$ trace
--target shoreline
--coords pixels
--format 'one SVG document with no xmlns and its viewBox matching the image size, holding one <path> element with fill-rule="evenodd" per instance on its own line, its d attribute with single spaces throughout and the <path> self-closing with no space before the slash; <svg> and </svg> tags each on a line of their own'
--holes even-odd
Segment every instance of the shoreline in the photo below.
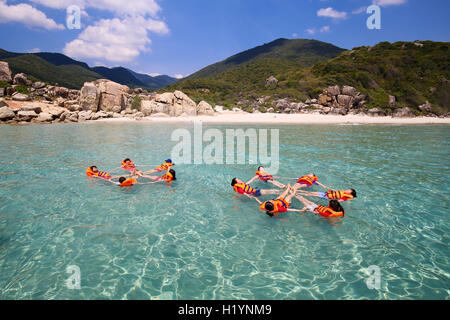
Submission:
<svg viewBox="0 0 450 320">
<path fill-rule="evenodd" d="M 197 116 L 175 117 L 145 117 L 138 120 L 131 118 L 124 117 L 118 118 L 105 118 L 92 121 L 85 121 L 91 123 L 97 122 L 108 123 L 127 123 L 131 122 L 152 123 L 192 123 L 196 121 L 206 123 L 241 124 L 271 124 L 275 125 L 282 124 L 450 124 L 450 118 L 421 117 L 407 118 L 392 117 L 388 116 L 382 117 L 376 117 L 356 115 L 333 115 L 311 114 L 286 114 L 264 113 L 255 114 L 249 113 L 231 112 L 225 112 L 217 113 L 213 116 Z"/>
</svg>

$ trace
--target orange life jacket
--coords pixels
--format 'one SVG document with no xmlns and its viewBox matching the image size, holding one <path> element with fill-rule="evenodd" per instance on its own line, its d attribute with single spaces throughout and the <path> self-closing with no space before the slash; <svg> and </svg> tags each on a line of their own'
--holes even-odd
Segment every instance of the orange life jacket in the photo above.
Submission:
<svg viewBox="0 0 450 320">
<path fill-rule="evenodd" d="M 310 186 L 313 185 L 314 182 L 318 181 L 318 177 L 315 176 L 311 177 L 306 175 L 302 177 L 297 180 L 297 183 L 304 184 L 306 184 Z"/>
<path fill-rule="evenodd" d="M 173 175 L 169 172 L 168 172 L 162 176 L 162 179 L 166 181 L 166 182 L 170 182 L 173 181 Z"/>
<path fill-rule="evenodd" d="M 318 205 L 316 209 L 314 210 L 316 211 L 321 215 L 325 217 L 338 217 L 343 216 L 345 215 L 345 211 L 340 212 L 342 211 L 337 212 L 332 209 L 329 207 L 321 206 L 323 205 Z"/>
<path fill-rule="evenodd" d="M 250 185 L 243 183 L 236 183 L 233 187 L 235 192 L 240 193 L 248 194 L 252 195 L 252 194 L 256 193 L 256 189 L 251 187 Z"/>
<path fill-rule="evenodd" d="M 135 169 L 135 167 L 134 163 L 130 160 L 130 162 L 129 160 L 130 164 L 128 164 L 124 161 L 121 162 L 121 165 L 123 169 L 127 170 L 131 170 Z"/>
<path fill-rule="evenodd" d="M 327 198 L 331 200 L 341 200 L 346 201 L 354 198 L 354 196 L 344 191 L 336 191 L 328 190 L 326 194 Z"/>
<path fill-rule="evenodd" d="M 255 172 L 256 176 L 257 175 L 259 179 L 263 181 L 267 181 L 273 179 L 273 176 L 271 175 L 266 175 L 268 174 L 263 175 L 260 171 Z"/>
<path fill-rule="evenodd" d="M 86 174 L 90 177 L 96 176 L 102 178 L 106 179 L 110 179 L 110 174 L 107 172 L 97 171 L 99 172 L 93 172 L 91 168 L 89 166 L 86 171 Z"/>
<path fill-rule="evenodd" d="M 283 197 L 280 197 L 280 198 L 267 201 L 266 201 L 260 205 L 260 209 L 264 211 L 267 211 L 266 207 L 265 209 L 265 204 L 268 202 L 272 202 L 274 206 L 274 210 L 268 212 L 273 213 L 279 213 L 281 208 L 285 208 L 288 209 L 290 205 Z"/>
<path fill-rule="evenodd" d="M 128 178 L 119 185 L 120 187 L 131 186 L 136 183 L 137 183 L 137 180 L 133 178 Z"/>
<path fill-rule="evenodd" d="M 166 170 L 170 169 L 173 165 L 173 163 L 171 163 L 165 162 L 165 163 L 157 167 L 156 169 L 162 171 L 162 170 Z"/>
</svg>

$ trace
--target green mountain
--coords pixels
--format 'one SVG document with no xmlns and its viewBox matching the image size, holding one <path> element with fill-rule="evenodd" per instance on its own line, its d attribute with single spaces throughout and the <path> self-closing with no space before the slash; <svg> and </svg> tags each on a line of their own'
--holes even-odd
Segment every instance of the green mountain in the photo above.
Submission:
<svg viewBox="0 0 450 320">
<path fill-rule="evenodd" d="M 317 62 L 327 59 L 335 57 L 345 50 L 330 44 L 315 40 L 300 39 L 290 40 L 281 38 L 274 41 L 237 54 L 222 61 L 206 67 L 186 78 L 189 79 L 207 78 L 255 61 L 259 59 L 276 59 L 294 62 L 300 65 L 306 66 L 310 66 Z"/>
<path fill-rule="evenodd" d="M 309 98 L 317 98 L 323 89 L 331 85 L 350 85 L 368 96 L 368 108 L 377 107 L 385 110 L 389 104 L 389 95 L 395 96 L 398 102 L 397 107 L 407 106 L 414 108 L 428 100 L 437 112 L 444 112 L 449 110 L 450 76 L 450 60 L 449 43 L 425 41 L 419 43 L 405 42 L 388 43 L 382 42 L 373 47 L 360 47 L 345 51 L 328 44 L 317 41 L 305 40 L 291 40 L 279 39 L 269 44 L 249 50 L 207 67 L 163 90 L 181 90 L 197 101 L 204 100 L 212 103 L 231 107 L 239 101 L 243 102 L 244 107 L 253 105 L 259 97 L 270 96 L 267 106 L 272 106 L 269 102 L 283 98 L 289 98 L 295 101 L 304 101 Z M 276 86 L 265 86 L 265 80 L 273 75 L 279 81 Z M 306 53 L 298 49 L 307 46 Z"/>
<path fill-rule="evenodd" d="M 85 63 L 70 58 L 62 54 L 45 52 L 28 54 L 10 52 L 0 49 L 0 60 L 7 61 L 13 73 L 25 73 L 35 80 L 40 80 L 52 84 L 58 83 L 59 85 L 74 89 L 80 89 L 84 82 L 105 78 L 128 86 L 132 88 L 140 87 L 144 89 L 153 90 L 163 87 L 178 81 L 177 79 L 166 76 L 151 77 L 147 75 L 136 73 L 128 69 L 121 67 L 110 68 L 102 67 L 95 67 L 91 68 Z"/>
</svg>

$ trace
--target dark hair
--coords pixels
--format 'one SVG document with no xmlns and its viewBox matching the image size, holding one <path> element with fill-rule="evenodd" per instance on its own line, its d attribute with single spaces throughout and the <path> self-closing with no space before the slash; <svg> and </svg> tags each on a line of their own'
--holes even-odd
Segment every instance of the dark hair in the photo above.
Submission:
<svg viewBox="0 0 450 320">
<path fill-rule="evenodd" d="M 343 212 L 341 213 L 345 214 L 345 210 L 343 208 L 340 204 L 339 201 L 335 200 L 330 200 L 329 204 L 329 208 L 330 206 L 332 210 L 338 212 Z"/>
<path fill-rule="evenodd" d="M 94 169 L 92 168 L 97 168 L 98 170 L 97 166 L 91 166 L 89 167 L 92 171 Z"/>
<path fill-rule="evenodd" d="M 274 205 L 271 201 L 267 201 L 265 204 L 265 208 L 269 213 L 269 211 L 273 211 L 274 209 Z"/>
<path fill-rule="evenodd" d="M 176 174 L 175 170 L 171 169 L 170 168 L 169 173 L 171 173 L 173 177 L 173 180 L 176 180 Z"/>
<path fill-rule="evenodd" d="M 262 168 L 262 166 L 259 166 L 257 170 L 260 171 L 260 168 Z"/>
<path fill-rule="evenodd" d="M 128 161 L 132 161 L 128 158 L 124 159 L 124 162 Z"/>
<path fill-rule="evenodd" d="M 231 184 L 231 186 L 235 187 L 233 186 L 237 183 L 237 179 L 236 181 L 237 178 L 233 178 Z"/>
<path fill-rule="evenodd" d="M 351 193 L 351 194 L 353 197 L 357 197 L 356 192 L 355 190 L 351 188 L 350 190 L 352 190 Z"/>
<path fill-rule="evenodd" d="M 121 183 L 125 181 L 127 179 L 124 177 L 120 177 L 119 179 L 119 183 Z"/>
</svg>

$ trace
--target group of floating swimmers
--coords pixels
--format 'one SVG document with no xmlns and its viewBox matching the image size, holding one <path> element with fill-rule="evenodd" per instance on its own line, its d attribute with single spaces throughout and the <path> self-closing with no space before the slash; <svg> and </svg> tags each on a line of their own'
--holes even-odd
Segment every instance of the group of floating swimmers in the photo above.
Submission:
<svg viewBox="0 0 450 320">
<path fill-rule="evenodd" d="M 233 178 L 231 185 L 237 193 L 245 195 L 256 200 L 260 205 L 259 209 L 265 211 L 267 215 L 271 217 L 276 216 L 283 212 L 290 211 L 302 212 L 309 211 L 327 218 L 336 217 L 344 217 L 345 211 L 340 203 L 349 200 L 356 198 L 356 191 L 353 189 L 342 190 L 338 191 L 330 188 L 324 185 L 318 181 L 318 177 L 311 173 L 296 179 L 296 183 L 292 186 L 289 184 L 285 185 L 277 180 L 262 167 L 258 167 L 258 170 L 253 178 L 246 183 L 237 178 Z M 260 189 L 252 187 L 249 184 L 256 180 L 272 184 L 279 189 Z M 316 197 L 328 200 L 328 206 L 317 204 L 305 198 L 305 196 Z M 294 197 L 300 201 L 305 207 L 301 210 L 291 208 L 291 201 Z M 327 192 L 312 192 L 300 189 L 311 187 L 317 185 L 327 190 Z M 280 195 L 272 200 L 262 202 L 258 198 L 265 195 L 275 195 Z"/>
<path fill-rule="evenodd" d="M 121 162 L 121 166 L 113 170 L 122 169 L 128 172 L 130 174 L 124 175 L 113 176 L 108 172 L 98 170 L 97 166 L 89 166 L 86 171 L 87 176 L 95 178 L 99 178 L 117 185 L 121 187 L 127 187 L 136 184 L 145 184 L 163 182 L 168 183 L 176 179 L 176 172 L 172 168 L 174 164 L 171 159 L 168 159 L 162 164 L 153 169 L 146 171 L 138 170 L 136 165 L 128 157 Z M 149 180 L 152 182 L 138 182 L 137 178 L 144 178 Z M 164 172 L 163 176 L 153 176 L 149 174 L 156 173 L 157 172 Z M 116 181 L 113 179 L 119 179 Z"/>
</svg>

